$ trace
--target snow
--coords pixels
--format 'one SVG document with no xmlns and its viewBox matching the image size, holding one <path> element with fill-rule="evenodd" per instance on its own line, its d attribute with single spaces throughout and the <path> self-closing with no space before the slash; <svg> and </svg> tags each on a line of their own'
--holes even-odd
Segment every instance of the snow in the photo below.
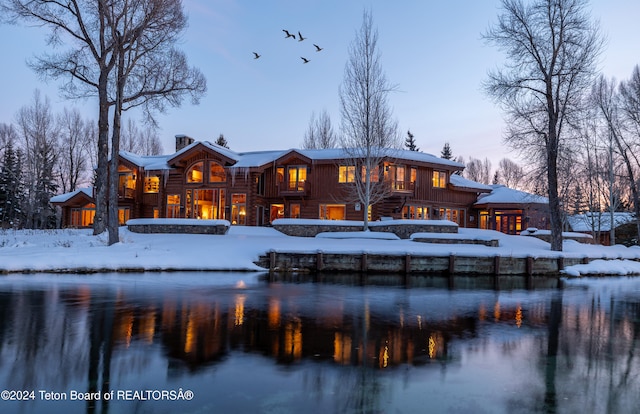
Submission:
<svg viewBox="0 0 640 414">
<path fill-rule="evenodd" d="M 507 235 L 496 231 L 460 228 L 458 237 L 499 240 L 499 247 L 468 244 L 438 244 L 420 243 L 405 239 L 381 240 L 375 232 L 344 232 L 330 237 L 324 236 L 313 238 L 287 236 L 270 227 L 231 226 L 226 235 L 184 234 L 140 234 L 131 232 L 125 227 L 120 228 L 120 242 L 107 247 L 107 234 L 93 236 L 91 229 L 39 230 L 0 230 L 0 272 L 51 271 L 81 272 L 86 270 L 113 271 L 128 269 L 155 271 L 176 270 L 265 271 L 253 262 L 270 251 L 309 253 L 336 253 L 446 256 L 450 255 L 463 256 L 560 257 L 589 258 L 614 260 L 596 260 L 589 264 L 567 267 L 566 274 L 570 276 L 597 273 L 618 274 L 622 272 L 640 274 L 640 264 L 631 261 L 640 259 L 640 247 L 590 245 L 568 240 L 564 242 L 564 252 L 551 251 L 548 243 L 533 237 Z M 205 224 L 212 221 L 194 220 Z M 450 233 L 442 237 L 452 237 Z"/>
<path fill-rule="evenodd" d="M 63 203 L 69 200 L 78 194 L 83 193 L 89 197 L 93 197 L 93 187 L 88 187 L 86 188 L 81 188 L 74 191 L 59 195 L 51 197 L 50 202 L 53 203 Z"/>
<path fill-rule="evenodd" d="M 492 185 L 493 189 L 491 193 L 479 196 L 475 205 L 496 204 L 548 204 L 548 198 L 525 192 L 509 188 L 502 185 Z"/>
<path fill-rule="evenodd" d="M 463 177 L 457 174 L 452 174 L 450 177 L 450 183 L 455 187 L 472 189 L 476 190 L 480 192 L 490 192 L 494 189 L 492 186 L 476 182 L 469 179 Z"/>
<path fill-rule="evenodd" d="M 315 236 L 317 238 L 342 239 L 358 239 L 381 240 L 400 240 L 399 237 L 392 233 L 382 232 L 360 231 L 355 231 L 353 232 L 328 232 L 320 233 Z"/>
</svg>

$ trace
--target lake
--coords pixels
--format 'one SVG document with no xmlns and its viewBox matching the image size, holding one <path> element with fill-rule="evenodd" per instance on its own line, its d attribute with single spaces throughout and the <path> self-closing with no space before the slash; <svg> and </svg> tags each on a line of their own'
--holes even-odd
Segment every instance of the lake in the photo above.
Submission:
<svg viewBox="0 0 640 414">
<path fill-rule="evenodd" d="M 620 277 L 559 280 L 480 277 L 464 278 L 413 277 L 409 280 L 386 276 L 363 278 L 357 275 L 272 277 L 251 273 L 149 273 L 78 275 L 0 275 L 0 413 L 282 413 L 633 413 L 640 404 L 640 278 Z"/>
</svg>

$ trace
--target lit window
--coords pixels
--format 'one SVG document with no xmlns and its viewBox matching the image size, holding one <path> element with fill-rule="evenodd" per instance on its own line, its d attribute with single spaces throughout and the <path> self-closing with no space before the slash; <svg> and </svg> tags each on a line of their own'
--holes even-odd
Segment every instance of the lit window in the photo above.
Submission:
<svg viewBox="0 0 640 414">
<path fill-rule="evenodd" d="M 433 187 L 436 188 L 446 188 L 446 179 L 447 173 L 443 171 L 434 171 L 433 174 Z"/>
<path fill-rule="evenodd" d="M 186 178 L 188 183 L 202 183 L 203 181 L 203 163 L 202 161 L 193 165 L 187 172 L 187 176 Z"/>
<path fill-rule="evenodd" d="M 149 177 L 145 177 L 144 184 L 144 192 L 147 193 L 158 193 L 159 191 L 159 183 L 160 181 L 158 176 L 153 176 Z"/>
<path fill-rule="evenodd" d="M 355 181 L 355 166 L 339 166 L 339 183 L 351 183 Z"/>
<path fill-rule="evenodd" d="M 289 166 L 288 169 L 288 189 L 291 191 L 305 191 L 305 184 L 307 176 L 307 166 Z"/>
<path fill-rule="evenodd" d="M 167 197 L 167 218 L 176 218 L 180 217 L 180 194 L 168 194 Z"/>
<path fill-rule="evenodd" d="M 210 162 L 210 167 L 209 182 L 213 183 L 216 182 L 225 182 L 226 180 L 226 174 L 224 168 L 220 165 L 214 162 Z"/>
<path fill-rule="evenodd" d="M 319 218 L 329 220 L 344 220 L 346 215 L 346 206 L 343 204 L 320 204 L 319 209 Z"/>
</svg>

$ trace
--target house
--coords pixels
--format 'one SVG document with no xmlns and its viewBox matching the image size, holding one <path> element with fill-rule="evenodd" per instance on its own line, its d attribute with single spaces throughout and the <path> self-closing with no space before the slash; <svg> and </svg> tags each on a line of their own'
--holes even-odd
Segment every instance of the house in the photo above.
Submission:
<svg viewBox="0 0 640 414">
<path fill-rule="evenodd" d="M 598 244 L 607 245 L 611 244 L 610 236 L 611 224 L 611 214 L 608 212 L 587 212 L 585 213 L 572 215 L 567 217 L 568 225 L 571 231 L 581 233 L 592 235 Z M 613 226 L 615 230 L 616 239 L 616 243 L 626 243 L 633 238 L 637 238 L 637 228 L 635 225 L 635 217 L 633 213 L 627 212 L 613 212 Z"/>
<path fill-rule="evenodd" d="M 479 220 L 479 228 L 496 230 L 508 234 L 519 234 L 524 230 L 530 227 L 549 229 L 549 218 L 548 198 L 498 185 L 493 185 L 489 193 L 481 194 L 473 207 L 478 210 Z"/>
<path fill-rule="evenodd" d="M 306 218 L 336 220 L 362 220 L 364 207 L 346 196 L 355 179 L 354 167 L 344 149 L 298 149 L 246 152 L 236 152 L 206 141 L 195 141 L 188 136 L 178 135 L 176 139 L 176 152 L 170 155 L 154 156 L 140 156 L 126 152 L 119 152 L 119 215 L 121 225 L 131 218 L 177 218 L 226 219 L 234 225 L 263 226 L 279 218 Z M 463 227 L 478 227 L 478 212 L 474 205 L 480 194 L 494 191 L 492 187 L 466 180 L 454 173 L 463 169 L 465 165 L 421 152 L 385 148 L 384 158 L 377 176 L 387 187 L 386 198 L 369 209 L 370 221 L 383 218 L 406 219 L 448 219 Z M 54 197 L 51 202 L 62 208 L 62 226 L 87 227 L 93 224 L 94 199 L 84 190 L 76 193 Z"/>
</svg>

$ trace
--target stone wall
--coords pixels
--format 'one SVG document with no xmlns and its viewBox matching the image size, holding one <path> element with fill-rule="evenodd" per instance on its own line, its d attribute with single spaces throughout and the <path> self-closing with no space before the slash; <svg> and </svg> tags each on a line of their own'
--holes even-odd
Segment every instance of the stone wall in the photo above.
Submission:
<svg viewBox="0 0 640 414">
<path fill-rule="evenodd" d="M 362 231 L 363 227 L 363 222 L 357 222 L 317 220 L 301 220 L 297 223 L 295 219 L 283 219 L 274 221 L 273 228 L 289 236 L 308 237 L 315 237 L 318 233 L 333 232 L 347 232 Z M 377 221 L 369 223 L 369 231 L 393 233 L 402 239 L 408 239 L 414 233 L 458 233 L 458 226 L 454 223 L 446 221 L 436 220 L 391 220 L 387 221 Z"/>
<path fill-rule="evenodd" d="M 209 224 L 204 220 L 182 219 L 172 219 L 168 220 L 158 219 L 136 219 L 127 221 L 127 227 L 131 232 L 148 234 L 153 233 L 195 234 L 223 235 L 227 233 L 230 225 L 228 221 L 220 220 L 211 220 Z"/>
</svg>

